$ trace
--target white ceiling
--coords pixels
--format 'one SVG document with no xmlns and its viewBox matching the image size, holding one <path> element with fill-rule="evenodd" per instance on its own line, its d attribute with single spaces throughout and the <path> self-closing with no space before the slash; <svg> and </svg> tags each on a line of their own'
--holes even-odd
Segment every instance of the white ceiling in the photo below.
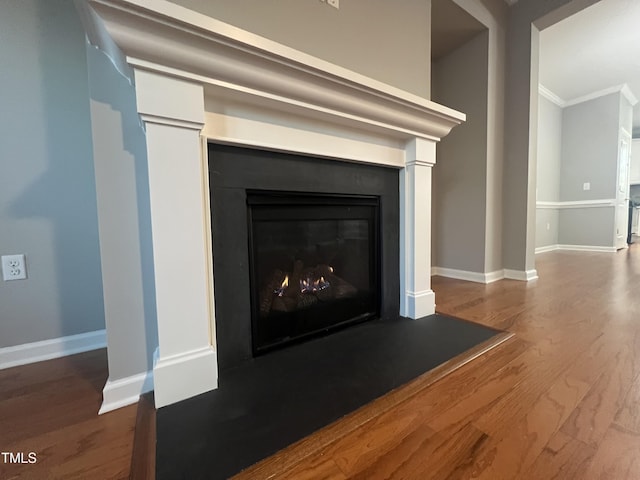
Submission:
<svg viewBox="0 0 640 480">
<path fill-rule="evenodd" d="M 542 31 L 540 35 L 540 83 L 564 101 L 568 101 L 626 83 L 635 97 L 640 99 L 640 0 L 602 0 L 595 4 L 567 19 Z M 634 112 L 634 128 L 640 127 L 640 105 L 636 105 Z"/>
</svg>

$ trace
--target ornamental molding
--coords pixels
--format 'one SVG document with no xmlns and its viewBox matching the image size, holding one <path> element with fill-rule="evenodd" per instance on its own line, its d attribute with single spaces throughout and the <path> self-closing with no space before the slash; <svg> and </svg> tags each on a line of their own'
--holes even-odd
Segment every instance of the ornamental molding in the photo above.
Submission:
<svg viewBox="0 0 640 480">
<path fill-rule="evenodd" d="M 235 98 L 240 94 L 249 100 L 274 102 L 284 107 L 331 115 L 342 123 L 347 121 L 357 128 L 383 130 L 392 138 L 405 139 L 417 137 L 437 141 L 448 134 L 453 127 L 465 121 L 464 114 L 275 42 L 164 0 L 86 0 L 76 2 L 90 42 L 107 53 L 119 70 L 133 81 L 132 68 L 154 71 L 196 82 L 209 87 L 219 96 L 229 95 Z"/>
</svg>

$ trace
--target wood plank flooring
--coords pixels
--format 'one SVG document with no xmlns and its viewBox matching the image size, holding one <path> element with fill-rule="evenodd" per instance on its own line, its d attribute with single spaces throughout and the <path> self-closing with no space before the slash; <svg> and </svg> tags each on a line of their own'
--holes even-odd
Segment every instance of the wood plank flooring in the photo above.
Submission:
<svg viewBox="0 0 640 480">
<path fill-rule="evenodd" d="M 485 285 L 437 277 L 432 280 L 439 312 L 513 332 L 515 337 L 427 387 L 413 390 L 408 397 L 332 442 L 319 442 L 297 461 L 286 461 L 287 450 L 236 476 L 236 480 L 274 478 L 290 480 L 341 479 L 562 479 L 640 479 L 640 245 L 618 253 L 550 252 L 536 256 L 539 280 L 528 283 L 507 280 Z M 39 457 L 36 465 L 0 465 L 0 478 L 128 478 L 136 409 L 130 407 L 98 417 L 100 391 L 107 377 L 104 350 L 62 359 L 0 371 L 0 451 L 36 451 Z M 307 446 L 314 444 L 314 434 L 305 440 Z"/>
<path fill-rule="evenodd" d="M 49 479 L 125 479 L 129 477 L 136 411 L 136 404 L 100 416 L 96 415 L 102 402 L 102 390 L 107 378 L 107 363 L 106 350 L 103 349 L 49 361 L 7 369 L 0 371 L 0 452 L 26 453 L 35 452 L 37 461 L 33 464 L 8 464 L 0 456 L 0 480 L 24 479 L 44 480 Z"/>
<path fill-rule="evenodd" d="M 253 478 L 366 479 L 545 479 L 639 479 L 640 475 L 640 245 L 633 245 L 630 249 L 613 254 L 562 252 L 549 252 L 535 257 L 540 279 L 527 283 L 507 280 L 485 285 L 437 277 L 432 280 L 439 312 L 514 332 L 514 338 L 376 417 L 349 434 L 286 469 L 278 468 L 278 455 L 236 476 L 236 480 Z M 251 476 L 259 470 L 262 477 Z"/>
</svg>

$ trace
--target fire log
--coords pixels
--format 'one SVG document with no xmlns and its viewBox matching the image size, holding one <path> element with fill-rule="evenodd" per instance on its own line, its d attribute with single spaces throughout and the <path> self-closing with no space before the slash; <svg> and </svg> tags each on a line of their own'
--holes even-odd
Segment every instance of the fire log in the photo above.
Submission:
<svg viewBox="0 0 640 480">
<path fill-rule="evenodd" d="M 334 298 L 338 299 L 352 297 L 357 294 L 357 288 L 334 273 L 333 268 L 325 264 L 316 265 L 316 271 L 322 275 L 331 284 Z"/>
<path fill-rule="evenodd" d="M 299 292 L 299 284 L 303 274 L 304 265 L 301 260 L 295 260 L 292 273 L 289 279 L 289 287 L 285 293 L 285 296 L 297 299 Z"/>
<path fill-rule="evenodd" d="M 297 308 L 297 299 L 295 298 L 285 296 L 281 297 L 274 296 L 272 304 L 272 310 L 286 313 L 295 311 Z"/>
<path fill-rule="evenodd" d="M 274 297 L 274 293 L 283 283 L 285 276 L 284 272 L 278 269 L 274 269 L 269 280 L 266 284 L 265 284 L 260 293 L 260 314 L 263 318 L 268 315 L 270 311 Z"/>
<path fill-rule="evenodd" d="M 318 299 L 314 294 L 306 293 L 299 293 L 297 301 L 297 309 L 301 309 L 309 307 L 317 303 Z"/>
</svg>

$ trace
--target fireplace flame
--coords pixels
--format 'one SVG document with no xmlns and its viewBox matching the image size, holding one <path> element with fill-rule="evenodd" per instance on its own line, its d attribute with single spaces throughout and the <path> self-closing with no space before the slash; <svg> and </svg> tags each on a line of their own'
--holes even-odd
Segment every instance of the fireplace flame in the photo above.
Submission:
<svg viewBox="0 0 640 480">
<path fill-rule="evenodd" d="M 300 289 L 301 293 L 312 293 L 320 291 L 330 287 L 330 283 L 322 276 L 318 278 L 314 278 L 310 275 L 303 279 L 300 279 L 299 284 Z"/>
<path fill-rule="evenodd" d="M 284 294 L 289 285 L 289 278 L 288 274 L 287 274 L 282 282 L 280 287 L 275 290 L 274 292 L 278 297 L 282 297 Z"/>
</svg>

